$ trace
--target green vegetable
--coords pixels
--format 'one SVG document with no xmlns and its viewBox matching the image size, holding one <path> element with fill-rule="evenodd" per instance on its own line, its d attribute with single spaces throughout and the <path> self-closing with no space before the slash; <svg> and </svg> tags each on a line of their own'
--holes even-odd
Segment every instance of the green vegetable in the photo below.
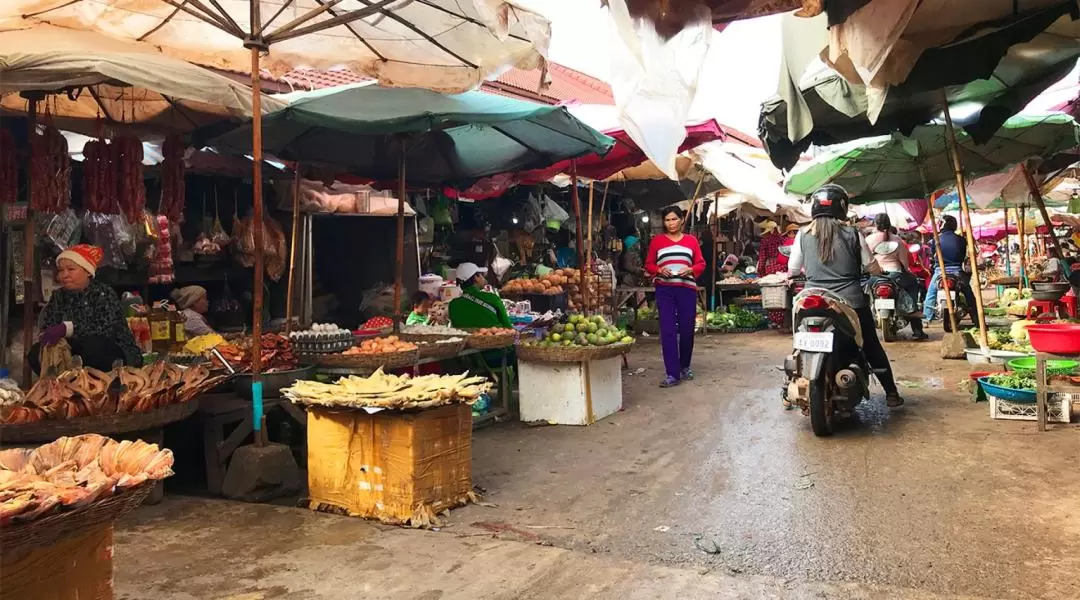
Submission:
<svg viewBox="0 0 1080 600">
<path fill-rule="evenodd" d="M 1036 391 L 1036 383 L 1034 378 L 1030 376 L 1011 373 L 1010 374 L 992 375 L 987 378 L 987 382 L 1007 389 Z"/>
<path fill-rule="evenodd" d="M 759 314 L 745 309 L 741 307 L 733 305 L 728 307 L 728 312 L 715 312 L 709 313 L 707 318 L 709 326 L 715 328 L 723 330 L 728 329 L 755 329 L 761 326 L 766 319 Z"/>
</svg>

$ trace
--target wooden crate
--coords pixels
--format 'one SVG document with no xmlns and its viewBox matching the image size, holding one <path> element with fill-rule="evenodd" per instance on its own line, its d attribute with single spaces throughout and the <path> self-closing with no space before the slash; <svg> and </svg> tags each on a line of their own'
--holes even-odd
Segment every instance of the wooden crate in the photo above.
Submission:
<svg viewBox="0 0 1080 600">
<path fill-rule="evenodd" d="M 372 414 L 361 411 L 334 411 L 314 407 L 308 408 L 308 475 L 310 507 L 317 510 L 329 510 L 395 524 L 413 523 L 415 516 L 436 514 L 446 509 L 465 504 L 471 493 L 471 450 L 472 418 L 469 406 L 457 404 L 419 412 L 384 411 Z"/>
<path fill-rule="evenodd" d="M 0 561 L 0 600 L 113 600 L 113 524 L 108 523 L 71 536 L 51 545 L 41 547 L 19 555 L 2 554 Z"/>
</svg>

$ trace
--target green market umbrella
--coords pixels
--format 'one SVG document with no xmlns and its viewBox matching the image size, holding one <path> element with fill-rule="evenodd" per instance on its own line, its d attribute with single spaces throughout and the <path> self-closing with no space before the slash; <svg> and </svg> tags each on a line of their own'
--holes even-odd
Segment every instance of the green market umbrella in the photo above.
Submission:
<svg viewBox="0 0 1080 600">
<path fill-rule="evenodd" d="M 400 317 L 403 268 L 404 210 L 407 182 L 415 185 L 470 184 L 479 178 L 501 173 L 542 168 L 563 160 L 591 153 L 606 155 L 615 141 L 580 122 L 563 107 L 548 106 L 474 91 L 455 95 L 444 95 L 424 89 L 384 88 L 367 84 L 359 84 L 289 95 L 290 105 L 262 118 L 262 149 L 276 156 L 301 163 L 328 165 L 378 181 L 399 181 L 394 299 L 395 315 Z M 250 123 L 219 136 L 209 143 L 224 152 L 247 154 L 251 149 L 252 132 Z"/>
<path fill-rule="evenodd" d="M 335 167 L 378 181 L 399 180 L 400 158 L 406 160 L 406 182 L 416 185 L 454 184 L 467 185 L 479 178 L 500 173 L 540 168 L 589 153 L 605 154 L 615 141 L 575 119 L 565 108 L 538 104 L 480 92 L 446 95 L 420 89 L 390 88 L 359 84 L 287 96 L 292 100 L 288 107 L 263 117 L 263 150 L 283 159 Z M 237 128 L 208 142 L 222 151 L 243 154 L 251 152 L 250 125 Z"/>
<path fill-rule="evenodd" d="M 847 190 L 855 204 L 926 197 L 927 189 L 935 189 L 955 181 L 947 143 L 947 129 L 944 123 L 916 126 L 908 138 L 897 134 L 861 140 L 841 145 L 832 151 L 793 170 L 786 183 L 788 193 L 809 194 L 825 183 L 837 183 Z M 1080 129 L 1072 117 L 1064 114 L 1033 116 L 1019 115 L 1010 119 L 984 144 L 977 144 L 967 133 L 957 132 L 958 149 L 966 175 L 989 175 L 1033 157 L 1047 157 L 1080 144 Z"/>
</svg>

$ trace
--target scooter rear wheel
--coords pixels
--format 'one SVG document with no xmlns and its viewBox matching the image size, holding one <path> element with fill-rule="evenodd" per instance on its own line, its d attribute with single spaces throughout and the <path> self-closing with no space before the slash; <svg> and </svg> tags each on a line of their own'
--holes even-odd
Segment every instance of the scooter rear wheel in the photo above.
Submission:
<svg viewBox="0 0 1080 600">
<path fill-rule="evenodd" d="M 812 429 L 815 435 L 819 437 L 827 437 L 833 435 L 833 412 L 827 398 L 827 387 L 824 379 L 819 379 L 810 382 L 809 390 L 809 410 Z"/>
<path fill-rule="evenodd" d="M 887 343 L 893 342 L 895 339 L 895 333 L 892 327 L 891 320 L 887 317 L 878 317 L 878 326 L 881 331 L 882 340 Z"/>
</svg>

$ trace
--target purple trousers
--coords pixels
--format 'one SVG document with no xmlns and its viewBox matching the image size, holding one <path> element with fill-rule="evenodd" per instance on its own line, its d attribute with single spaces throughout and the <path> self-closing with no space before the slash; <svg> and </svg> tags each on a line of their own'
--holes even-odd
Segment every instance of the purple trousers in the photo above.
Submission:
<svg viewBox="0 0 1080 600">
<path fill-rule="evenodd" d="M 655 293 L 659 319 L 661 343 L 666 375 L 673 378 L 679 378 L 681 371 L 690 367 L 693 349 L 697 298 L 697 292 L 693 288 L 669 285 L 657 285 Z"/>
</svg>

